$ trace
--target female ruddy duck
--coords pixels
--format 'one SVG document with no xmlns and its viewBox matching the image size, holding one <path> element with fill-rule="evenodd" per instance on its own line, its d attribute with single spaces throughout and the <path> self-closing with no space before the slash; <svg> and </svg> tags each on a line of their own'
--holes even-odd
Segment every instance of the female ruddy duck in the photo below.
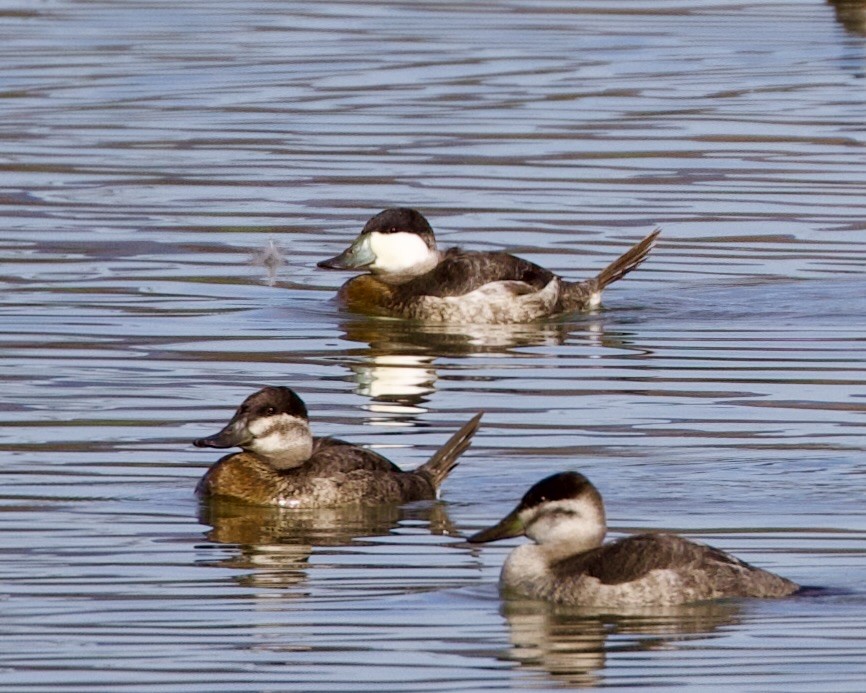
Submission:
<svg viewBox="0 0 866 693">
<path fill-rule="evenodd" d="M 229 423 L 218 434 L 194 441 L 194 446 L 218 448 L 241 447 L 242 452 L 227 455 L 213 465 L 197 485 L 196 493 L 203 498 L 218 497 L 254 504 L 309 508 L 396 503 L 437 498 L 440 485 L 458 462 L 458 458 L 469 446 L 481 419 L 480 413 L 464 425 L 429 461 L 412 471 L 404 471 L 382 456 L 370 450 L 334 438 L 314 438 L 310 431 L 307 410 L 303 402 L 294 391 L 286 387 L 266 387 L 244 400 Z"/>
<path fill-rule="evenodd" d="M 652 250 L 660 230 L 654 231 L 590 280 L 570 282 L 533 263 L 504 252 L 472 252 L 454 248 L 438 251 L 432 227 L 420 212 L 407 208 L 388 208 L 370 219 L 352 245 L 338 256 L 319 262 L 318 267 L 334 269 L 363 269 L 370 273 L 350 279 L 340 289 L 338 297 L 349 309 L 357 312 L 443 323 L 474 323 L 499 324 L 527 322 L 557 314 L 589 309 L 599 305 L 602 290 L 640 265 Z"/>
<path fill-rule="evenodd" d="M 469 542 L 486 542 L 525 534 L 536 543 L 519 546 L 510 553 L 503 567 L 500 578 L 500 588 L 534 598 L 581 606 L 622 607 L 645 605 L 668 605 L 730 597 L 782 597 L 797 591 L 800 587 L 789 580 L 750 565 L 717 549 L 670 534 L 650 533 L 631 536 L 603 545 L 606 528 L 605 512 L 601 495 L 588 479 L 576 472 L 564 472 L 546 478 L 532 487 L 513 511 L 496 525 L 470 536 Z"/>
</svg>

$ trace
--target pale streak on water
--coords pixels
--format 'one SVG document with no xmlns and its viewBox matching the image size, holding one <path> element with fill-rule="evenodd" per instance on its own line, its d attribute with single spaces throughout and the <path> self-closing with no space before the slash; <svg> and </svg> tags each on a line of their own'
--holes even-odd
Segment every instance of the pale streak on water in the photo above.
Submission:
<svg viewBox="0 0 866 693">
<path fill-rule="evenodd" d="M 862 4 L 817 2 L 495 2 L 169 2 L 44 0 L 0 9 L 0 151 L 3 387 L 0 511 L 0 688 L 24 691 L 482 690 L 644 686 L 774 691 L 861 690 L 866 679 L 866 589 L 864 434 L 866 345 L 866 50 Z M 585 471 L 606 495 L 613 533 L 656 527 L 678 530 L 825 591 L 782 601 L 748 601 L 612 616 L 499 600 L 494 582 L 509 544 L 469 549 L 459 537 L 501 517 L 533 481 L 566 467 Z M 371 214 L 392 203 L 419 206 L 449 244 L 511 249 L 572 277 L 586 276 L 659 223 L 665 238 L 645 268 L 607 291 L 605 310 L 536 328 L 450 331 L 346 317 L 328 300 L 344 277 L 315 270 L 315 261 L 339 251 Z M 477 442 L 445 487 L 442 505 L 353 514 L 200 513 L 191 489 L 215 455 L 188 442 L 221 426 L 241 398 L 266 382 L 293 385 L 308 400 L 317 431 L 377 446 L 404 466 L 415 466 L 479 407 L 487 411 Z M 286 257 L 273 277 L 249 259 L 274 240 Z"/>
</svg>

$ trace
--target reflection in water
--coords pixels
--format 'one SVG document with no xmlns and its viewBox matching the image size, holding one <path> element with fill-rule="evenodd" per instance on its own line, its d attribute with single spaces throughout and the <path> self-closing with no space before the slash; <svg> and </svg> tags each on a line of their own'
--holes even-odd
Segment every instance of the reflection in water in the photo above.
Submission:
<svg viewBox="0 0 866 693">
<path fill-rule="evenodd" d="M 671 607 L 637 608 L 612 615 L 598 610 L 570 608 L 532 600 L 510 599 L 503 603 L 502 612 L 509 624 L 511 645 L 510 657 L 527 669 L 544 671 L 554 678 L 574 686 L 591 687 L 600 683 L 600 670 L 606 665 L 607 640 L 613 636 L 638 636 L 629 640 L 617 639 L 617 650 L 644 651 L 666 647 L 672 640 L 701 639 L 720 627 L 737 623 L 741 607 L 735 602 L 709 602 Z"/>
<path fill-rule="evenodd" d="M 372 354 L 369 361 L 350 364 L 358 384 L 357 392 L 370 399 L 369 410 L 376 413 L 411 414 L 425 411 L 419 404 L 427 400 L 428 396 L 434 392 L 437 375 L 432 365 L 434 357 L 410 354 Z"/>
<path fill-rule="evenodd" d="M 479 401 L 492 412 L 474 469 L 453 475 L 447 496 L 474 502 L 459 511 L 464 526 L 513 501 L 512 483 L 577 455 L 629 507 L 623 528 L 661 516 L 670 528 L 740 527 L 733 545 L 775 555 L 783 571 L 855 591 L 844 599 L 749 605 L 733 636 L 640 657 L 615 651 L 641 637 L 610 635 L 638 620 L 572 619 L 520 631 L 527 667 L 605 651 L 605 685 L 766 691 L 861 689 L 866 678 L 866 557 L 863 550 L 866 438 L 863 381 L 866 365 L 862 25 L 852 1 L 769 3 L 529 2 L 163 2 L 54 0 L 10 3 L 1 11 L 4 119 L 0 319 L 4 374 L 0 597 L 3 607 L 2 689 L 75 690 L 514 690 L 528 677 L 544 690 L 568 684 L 493 656 L 508 633 L 496 599 L 476 599 L 477 560 L 407 524 L 366 529 L 346 519 L 300 527 L 273 508 L 214 518 L 209 542 L 191 516 L 195 452 L 175 452 L 221 409 L 227 389 L 240 396 L 276 379 L 315 395 L 318 410 L 335 425 L 354 424 L 357 382 L 347 363 L 391 370 L 370 389 L 374 404 L 464 409 Z M 332 230 L 351 228 L 369 206 L 393 200 L 428 208 L 451 232 L 443 240 L 514 251 L 576 276 L 653 221 L 666 223 L 666 250 L 620 287 L 614 309 L 551 328 L 551 346 L 518 346 L 510 329 L 442 336 L 377 319 L 374 335 L 344 342 L 341 313 L 322 306 L 334 292 L 315 265 Z M 291 263 L 278 269 L 280 290 L 264 286 L 276 256 L 266 250 L 250 268 L 246 249 L 262 248 L 273 234 Z M 301 583 L 269 603 L 237 578 L 286 584 L 292 571 Z M 786 517 L 780 533 L 751 535 Z M 366 532 L 391 532 L 367 545 Z"/>
<path fill-rule="evenodd" d="M 358 393 L 372 400 L 367 407 L 372 412 L 390 414 L 387 419 L 378 423 L 412 425 L 415 416 L 426 411 L 425 404 L 435 390 L 435 384 L 439 376 L 436 365 L 437 359 L 470 356 L 508 357 L 521 355 L 518 350 L 531 347 L 561 346 L 569 340 L 579 342 L 582 346 L 602 350 L 625 350 L 649 353 L 649 349 L 633 344 L 633 333 L 621 329 L 607 330 L 603 312 L 588 317 L 583 315 L 579 323 L 562 321 L 533 324 L 501 325 L 441 325 L 365 316 L 346 316 L 340 324 L 345 340 L 366 344 L 370 348 L 352 353 L 362 359 L 346 362 L 354 374 Z M 552 360 L 551 368 L 558 363 Z"/>
<path fill-rule="evenodd" d="M 340 323 L 347 340 L 368 344 L 373 355 L 414 354 L 433 355 L 446 357 L 479 354 L 505 355 L 509 350 L 517 347 L 561 344 L 574 325 L 567 323 L 546 322 L 535 324 L 509 325 L 445 325 L 363 316 L 346 316 Z"/>
<path fill-rule="evenodd" d="M 827 0 L 834 10 L 836 19 L 848 32 L 866 37 L 866 0 Z"/>
<path fill-rule="evenodd" d="M 450 535 L 457 533 L 442 503 L 417 503 L 405 505 L 352 506 L 339 508 L 301 509 L 249 505 L 214 498 L 199 507 L 199 521 L 212 527 L 205 535 L 209 541 L 221 544 L 236 545 L 236 554 L 209 564 L 230 568 L 249 569 L 254 571 L 237 579 L 240 584 L 262 587 L 291 587 L 306 580 L 307 562 L 316 546 L 348 546 L 363 537 L 387 535 L 402 522 L 422 522 L 428 524 L 432 534 Z"/>
<path fill-rule="evenodd" d="M 411 416 L 426 411 L 424 404 L 434 391 L 437 378 L 435 358 L 479 354 L 507 356 L 509 350 L 520 347 L 554 345 L 562 344 L 573 327 L 565 323 L 555 323 L 511 325 L 468 325 L 450 326 L 362 316 L 348 316 L 340 323 L 346 340 L 368 344 L 369 348 L 364 354 L 365 360 L 351 364 L 358 387 L 357 392 L 371 399 L 370 411 Z"/>
</svg>

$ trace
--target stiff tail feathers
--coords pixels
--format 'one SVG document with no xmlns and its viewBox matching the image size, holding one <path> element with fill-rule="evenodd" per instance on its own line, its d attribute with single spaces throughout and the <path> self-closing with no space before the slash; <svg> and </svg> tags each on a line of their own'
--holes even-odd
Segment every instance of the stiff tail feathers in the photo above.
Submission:
<svg viewBox="0 0 866 693">
<path fill-rule="evenodd" d="M 655 246 L 658 237 L 661 232 L 661 228 L 656 228 L 652 232 L 607 266 L 597 275 L 593 279 L 567 284 L 564 288 L 563 307 L 566 311 L 590 308 L 594 307 L 599 303 L 602 290 L 608 285 L 620 279 L 641 265 Z"/>
<path fill-rule="evenodd" d="M 437 491 L 450 472 L 458 465 L 459 457 L 470 447 L 472 438 L 478 429 L 483 413 L 479 413 L 465 424 L 425 463 L 419 467 L 416 471 L 426 476 Z"/>
<path fill-rule="evenodd" d="M 622 255 L 602 270 L 595 278 L 598 284 L 598 292 L 609 284 L 620 279 L 630 272 L 638 267 L 645 261 L 655 245 L 658 237 L 661 232 L 661 228 L 656 228 L 642 240 L 633 246 Z"/>
</svg>

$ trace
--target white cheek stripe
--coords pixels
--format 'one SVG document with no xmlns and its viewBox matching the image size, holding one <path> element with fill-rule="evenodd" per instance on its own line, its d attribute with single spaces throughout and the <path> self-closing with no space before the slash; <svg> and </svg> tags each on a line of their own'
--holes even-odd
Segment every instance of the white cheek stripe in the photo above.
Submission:
<svg viewBox="0 0 866 693">
<path fill-rule="evenodd" d="M 305 422 L 299 418 L 283 415 L 253 420 L 249 426 L 249 430 L 254 436 L 254 449 L 262 453 L 278 453 L 298 444 L 310 434 Z"/>
</svg>

